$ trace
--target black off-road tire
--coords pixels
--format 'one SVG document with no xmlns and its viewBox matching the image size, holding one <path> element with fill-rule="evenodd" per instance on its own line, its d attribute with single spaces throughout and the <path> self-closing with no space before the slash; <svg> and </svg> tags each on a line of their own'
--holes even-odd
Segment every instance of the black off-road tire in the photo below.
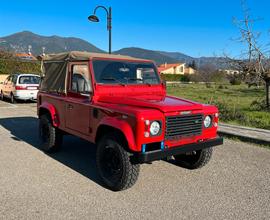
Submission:
<svg viewBox="0 0 270 220">
<path fill-rule="evenodd" d="M 174 156 L 176 164 L 182 167 L 189 169 L 197 169 L 202 167 L 206 165 L 210 160 L 212 156 L 213 150 L 213 148 L 207 148 L 202 150 L 201 150 L 187 154 L 183 154 Z"/>
<path fill-rule="evenodd" d="M 48 153 L 52 153 L 58 151 L 60 148 L 62 144 L 63 138 L 61 131 L 53 126 L 51 120 L 50 116 L 46 114 L 43 115 L 42 114 L 39 120 L 39 137 L 41 142 L 41 146 L 42 150 Z"/>
<path fill-rule="evenodd" d="M 10 97 L 10 101 L 12 104 L 16 104 L 17 102 L 17 101 L 12 93 L 11 93 Z"/>
<path fill-rule="evenodd" d="M 126 150 L 127 144 L 122 140 L 121 136 L 117 133 L 112 133 L 102 137 L 97 146 L 96 159 L 97 169 L 100 176 L 102 180 L 108 188 L 114 191 L 119 191 L 127 189 L 133 186 L 136 182 L 138 178 L 140 169 L 140 165 L 132 163 L 130 159 L 131 154 Z"/>
</svg>

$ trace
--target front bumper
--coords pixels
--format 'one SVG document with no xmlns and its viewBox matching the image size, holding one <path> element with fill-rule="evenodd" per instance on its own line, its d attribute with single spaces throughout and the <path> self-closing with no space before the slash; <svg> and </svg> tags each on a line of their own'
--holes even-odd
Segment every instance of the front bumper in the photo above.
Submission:
<svg viewBox="0 0 270 220">
<path fill-rule="evenodd" d="M 139 163 L 145 163 L 153 161 L 158 160 L 171 156 L 182 154 L 207 148 L 212 147 L 223 144 L 223 138 L 218 137 L 218 138 L 213 139 L 202 142 L 183 145 L 177 147 L 169 148 L 162 150 L 158 150 L 142 153 L 137 153 L 134 155 L 134 159 Z"/>
</svg>

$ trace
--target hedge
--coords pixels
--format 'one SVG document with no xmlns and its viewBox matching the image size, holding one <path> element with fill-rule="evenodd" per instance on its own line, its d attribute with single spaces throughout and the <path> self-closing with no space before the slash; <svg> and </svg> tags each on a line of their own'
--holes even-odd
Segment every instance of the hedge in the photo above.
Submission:
<svg viewBox="0 0 270 220">
<path fill-rule="evenodd" d="M 190 80 L 190 79 L 189 75 L 185 75 L 171 74 L 162 74 L 161 72 L 161 79 L 165 81 L 174 81 L 189 82 Z"/>
<path fill-rule="evenodd" d="M 42 71 L 41 70 L 40 62 L 36 61 L 24 61 L 13 59 L 0 59 L 0 74 L 4 74 L 23 73 L 34 73 L 38 74 Z"/>
</svg>

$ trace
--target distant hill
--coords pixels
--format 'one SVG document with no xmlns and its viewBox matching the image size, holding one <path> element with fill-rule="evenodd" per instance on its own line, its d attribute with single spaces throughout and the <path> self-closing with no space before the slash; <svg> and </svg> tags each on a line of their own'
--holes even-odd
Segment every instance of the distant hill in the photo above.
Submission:
<svg viewBox="0 0 270 220">
<path fill-rule="evenodd" d="M 57 53 L 67 51 L 83 51 L 103 53 L 105 52 L 92 44 L 84 40 L 77 38 L 71 37 L 49 36 L 43 36 L 27 31 L 16 33 L 9 36 L 4 37 L 0 37 L 0 51 L 1 49 L 13 52 L 28 52 L 28 46 L 31 45 L 32 47 L 32 54 L 36 55 L 40 55 L 42 52 L 42 47 L 45 47 L 45 53 Z M 210 57 L 205 57 L 195 58 L 185 54 L 178 52 L 155 51 L 136 47 L 132 47 L 128 48 L 124 48 L 113 52 L 116 54 L 126 55 L 139 58 L 146 59 L 154 60 L 157 64 L 168 63 L 176 63 L 180 62 L 191 63 L 192 61 L 196 62 L 197 66 L 202 66 L 206 64 L 210 63 L 218 68 L 226 68 L 226 63 L 224 58 Z"/>
<path fill-rule="evenodd" d="M 32 47 L 32 53 L 35 55 L 40 55 L 42 52 L 42 47 L 46 47 L 45 52 L 48 53 L 55 53 L 75 50 L 79 51 L 100 52 L 105 52 L 84 40 L 77 38 L 69 37 L 49 36 L 44 36 L 38 35 L 28 31 L 24 31 L 22 32 L 16 33 L 12 35 L 4 37 L 0 37 L 0 49 L 2 49 L 14 52 L 28 52 L 28 46 L 31 45 Z"/>
<path fill-rule="evenodd" d="M 129 47 L 131 48 L 124 48 L 114 52 L 116 54 L 126 55 L 138 58 L 154 60 L 157 64 L 166 63 L 164 62 L 171 63 L 175 63 L 179 62 L 179 60 L 161 53 L 157 51 L 150 50 L 139 48 L 133 47 Z"/>
<path fill-rule="evenodd" d="M 113 52 L 116 54 L 126 55 L 135 57 L 139 58 L 143 58 L 153 60 L 158 64 L 161 64 L 166 62 L 169 63 L 174 63 L 183 62 L 188 64 L 193 62 L 194 60 L 197 66 L 203 66 L 209 64 L 213 65 L 217 68 L 228 68 L 225 58 L 219 57 L 205 57 L 195 58 L 179 52 L 174 52 L 156 51 L 139 48 L 133 47 L 129 47 L 131 48 L 124 48 L 120 50 Z"/>
<path fill-rule="evenodd" d="M 192 57 L 182 53 L 178 52 L 173 52 L 157 51 L 160 53 L 164 55 L 180 61 L 188 63 L 193 62 L 191 61 L 196 60 L 196 58 Z"/>
<path fill-rule="evenodd" d="M 229 63 L 229 59 L 228 61 L 225 57 L 200 57 L 195 60 L 197 65 L 201 67 L 205 65 L 210 64 L 217 68 L 218 69 L 227 69 L 231 68 Z"/>
</svg>

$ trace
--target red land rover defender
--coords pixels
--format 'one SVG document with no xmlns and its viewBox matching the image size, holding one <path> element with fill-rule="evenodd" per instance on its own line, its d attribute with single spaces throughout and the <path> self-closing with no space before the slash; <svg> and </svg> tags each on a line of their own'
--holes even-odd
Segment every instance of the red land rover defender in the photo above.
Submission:
<svg viewBox="0 0 270 220">
<path fill-rule="evenodd" d="M 98 174 L 109 189 L 116 191 L 127 189 L 135 183 L 139 174 L 140 164 L 171 157 L 175 158 L 175 163 L 190 169 L 202 168 L 210 159 L 212 154 L 212 147 L 223 143 L 223 139 L 217 136 L 218 116 L 218 110 L 215 106 L 207 105 L 179 98 L 166 95 L 166 87 L 159 77 L 155 64 L 151 61 L 124 56 L 81 52 L 71 52 L 53 55 L 46 55 L 43 59 L 43 67 L 44 73 L 38 97 L 39 132 L 43 150 L 47 152 L 52 152 L 60 148 L 64 134 L 71 134 L 97 144 L 96 159 Z"/>
</svg>

